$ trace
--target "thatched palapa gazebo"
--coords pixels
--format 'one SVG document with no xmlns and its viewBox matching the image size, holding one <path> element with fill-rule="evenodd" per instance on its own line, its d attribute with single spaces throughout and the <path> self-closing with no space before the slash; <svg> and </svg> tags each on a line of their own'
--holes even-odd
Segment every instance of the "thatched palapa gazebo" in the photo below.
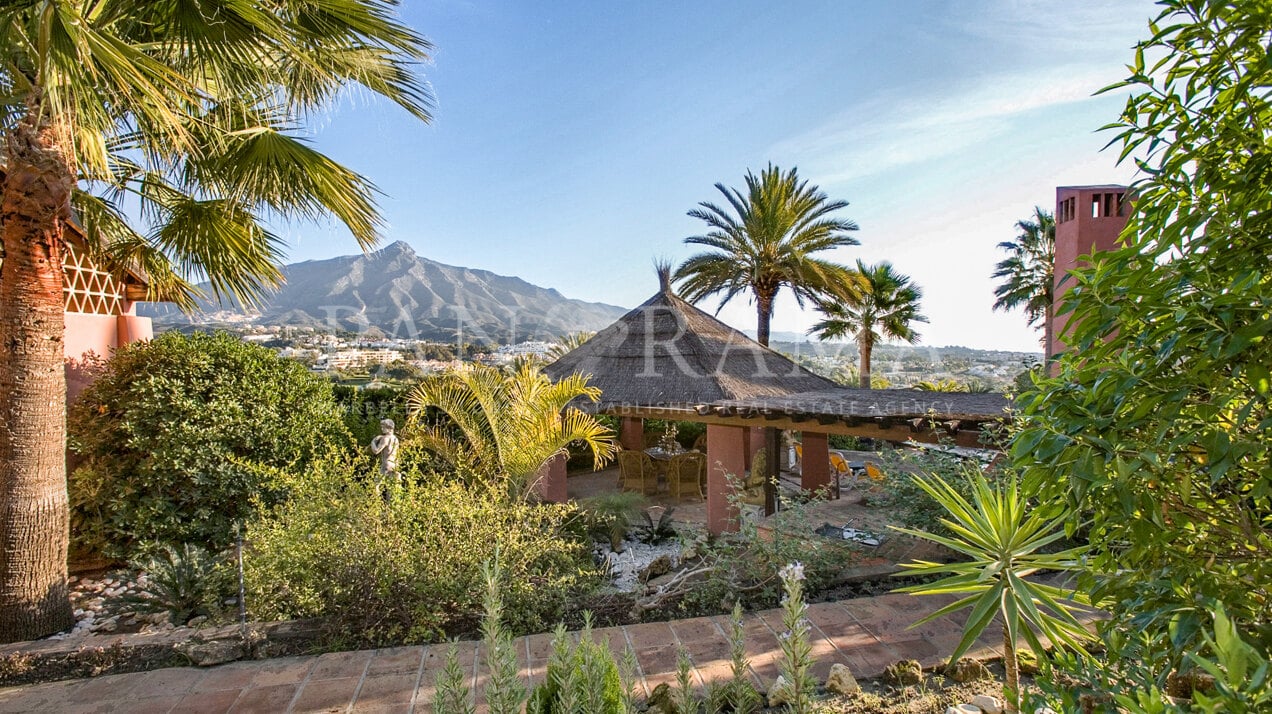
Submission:
<svg viewBox="0 0 1272 714">
<path fill-rule="evenodd" d="M 804 453 L 801 486 L 812 491 L 830 485 L 828 434 L 839 433 L 897 440 L 936 440 L 932 419 L 944 419 L 944 429 L 957 435 L 959 427 L 979 429 L 981 423 L 1001 418 L 1006 401 L 999 395 L 940 395 L 897 390 L 851 390 L 809 371 L 681 299 L 671 288 L 669 270 L 659 267 L 660 292 L 575 349 L 543 369 L 554 380 L 575 373 L 590 375 L 590 384 L 602 390 L 599 402 L 579 401 L 579 409 L 621 417 L 620 440 L 626 449 L 643 449 L 643 421 L 647 418 L 696 421 L 707 424 L 707 528 L 714 533 L 734 526 L 736 513 L 730 512 L 728 474 L 743 475 L 756 451 L 766 446 L 777 455 L 776 429 L 802 431 Z M 565 499 L 564 462 L 553 467 L 560 472 L 546 476 L 545 496 Z M 766 461 L 774 474 L 778 458 Z"/>
</svg>

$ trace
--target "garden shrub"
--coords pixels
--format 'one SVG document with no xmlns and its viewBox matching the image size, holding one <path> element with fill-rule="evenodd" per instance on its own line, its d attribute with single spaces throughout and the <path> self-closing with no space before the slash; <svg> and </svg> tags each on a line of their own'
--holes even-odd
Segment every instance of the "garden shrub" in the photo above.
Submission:
<svg viewBox="0 0 1272 714">
<path fill-rule="evenodd" d="M 1107 655 L 1090 663 L 1104 678 L 1105 693 L 1134 700 L 1136 710 L 1162 710 L 1156 701 L 1173 673 L 1199 667 L 1226 668 L 1225 659 L 1244 662 L 1209 703 L 1194 695 L 1195 711 L 1254 711 L 1267 701 L 1272 653 L 1272 280 L 1272 131 L 1272 64 L 1267 60 L 1272 8 L 1265 3 L 1163 0 L 1161 13 L 1148 28 L 1151 38 L 1137 46 L 1127 79 L 1114 88 L 1131 93 L 1112 139 L 1144 172 L 1128 193 L 1134 201 L 1120 249 L 1101 252 L 1067 279 L 1060 314 L 1068 313 L 1068 328 L 1060 337 L 1068 347 L 1053 375 L 1020 396 L 1024 427 L 1013 441 L 1012 456 L 1044 504 L 1090 524 L 1091 552 L 1081 584 L 1112 614 L 1100 627 Z"/>
<path fill-rule="evenodd" d="M 407 419 L 405 396 L 409 390 L 405 387 L 387 386 L 363 389 L 348 385 L 339 384 L 332 387 L 333 395 L 343 412 L 344 423 L 351 433 L 354 443 L 361 445 L 369 444 L 372 438 L 380 434 L 380 420 L 393 419 L 398 428 L 403 428 Z"/>
<path fill-rule="evenodd" d="M 268 476 L 270 468 L 304 468 L 317 456 L 348 447 L 349 437 L 329 385 L 298 363 L 278 357 L 268 349 L 243 342 L 226 333 L 185 335 L 170 331 L 148 342 L 134 343 L 119 350 L 105 365 L 102 374 L 71 407 L 68 418 L 69 446 L 83 461 L 69 478 L 73 538 L 77 548 L 122 557 L 140 544 L 177 545 L 191 541 L 219 549 L 231 543 L 234 523 L 248 517 L 254 497 L 269 503 L 276 492 Z"/>
<path fill-rule="evenodd" d="M 370 484 L 350 478 L 351 466 L 324 461 L 290 483 L 290 499 L 264 512 L 249 527 L 245 568 L 252 616 L 263 619 L 318 617 L 328 620 L 334 636 L 353 644 L 435 641 L 445 634 L 473 634 L 480 619 L 484 587 L 480 566 L 498 551 L 503 577 L 503 622 L 515 633 L 540 632 L 561 618 L 570 599 L 587 595 L 599 582 L 585 542 L 576 536 L 577 509 L 569 505 L 535 505 L 509 499 L 498 490 L 470 489 L 460 482 L 431 475 L 407 479 L 387 504 Z"/>
</svg>

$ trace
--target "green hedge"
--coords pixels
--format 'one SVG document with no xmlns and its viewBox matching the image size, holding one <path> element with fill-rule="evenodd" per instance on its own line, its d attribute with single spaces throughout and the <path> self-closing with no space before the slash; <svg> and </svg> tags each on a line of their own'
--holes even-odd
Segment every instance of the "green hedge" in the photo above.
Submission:
<svg viewBox="0 0 1272 714">
<path fill-rule="evenodd" d="M 169 331 L 151 341 L 127 346 L 106 363 L 104 373 L 82 394 L 69 412 L 68 428 L 71 448 L 82 460 L 69 479 L 73 512 L 72 535 L 77 548 L 121 557 L 140 547 L 196 542 L 214 548 L 232 543 L 234 523 L 249 516 L 255 497 L 269 502 L 278 495 L 269 473 L 274 469 L 304 468 L 317 456 L 352 446 L 330 386 L 297 362 L 282 359 L 266 348 L 248 344 L 226 333 L 184 335 Z"/>
</svg>

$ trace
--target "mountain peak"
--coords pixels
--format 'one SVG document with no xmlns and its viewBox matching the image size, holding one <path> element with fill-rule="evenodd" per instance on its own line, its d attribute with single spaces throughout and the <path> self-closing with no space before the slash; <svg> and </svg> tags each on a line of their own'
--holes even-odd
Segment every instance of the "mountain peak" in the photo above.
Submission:
<svg viewBox="0 0 1272 714">
<path fill-rule="evenodd" d="M 518 278 L 498 275 L 487 271 L 447 265 L 422 257 L 405 241 L 396 241 L 373 252 L 293 264 L 284 267 L 285 285 L 264 301 L 254 322 L 265 324 L 310 326 L 328 331 L 362 331 L 373 325 L 389 336 L 410 339 L 444 340 L 461 339 L 476 343 L 514 343 L 528 339 L 550 339 L 579 330 L 600 330 L 626 312 L 624 308 L 566 299 L 556 290 L 533 285 Z M 208 301 L 204 311 L 224 309 Z"/>
<path fill-rule="evenodd" d="M 382 248 L 374 253 L 374 257 L 395 258 L 401 256 L 412 258 L 418 257 L 413 248 L 406 242 L 402 240 L 398 240 Z"/>
</svg>

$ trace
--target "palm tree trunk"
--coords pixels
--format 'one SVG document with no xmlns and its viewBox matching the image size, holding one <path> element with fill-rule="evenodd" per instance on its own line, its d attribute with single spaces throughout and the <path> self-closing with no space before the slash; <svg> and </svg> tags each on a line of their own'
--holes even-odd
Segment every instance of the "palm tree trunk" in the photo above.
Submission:
<svg viewBox="0 0 1272 714">
<path fill-rule="evenodd" d="M 762 294 L 757 294 L 757 343 L 768 348 L 770 336 L 770 327 L 774 298 L 773 294 Z"/>
<path fill-rule="evenodd" d="M 0 201 L 0 236 L 5 250 L 0 270 L 0 455 L 0 642 L 32 639 L 70 628 L 74 623 L 67 590 L 68 507 L 65 466 L 65 374 L 64 370 L 63 225 L 68 215 L 73 176 L 48 127 L 35 128 L 26 123 L 11 132 L 8 144 L 8 164 Z"/>
<path fill-rule="evenodd" d="M 863 389 L 871 389 L 872 380 L 871 377 L 871 367 L 873 343 L 871 339 L 863 339 L 859 341 L 859 386 Z"/>
<path fill-rule="evenodd" d="M 1048 375 L 1050 372 L 1050 367 L 1052 360 L 1057 348 L 1055 341 L 1054 321 L 1053 317 L 1054 309 L 1051 305 L 1048 305 L 1044 312 L 1044 352 L 1043 365 Z"/>
<path fill-rule="evenodd" d="M 1004 650 L 1005 684 L 1006 694 L 1005 698 L 1006 702 L 1005 710 L 1010 714 L 1018 713 L 1019 691 L 1019 681 L 1018 664 L 1015 651 L 1015 642 L 1005 624 L 1003 628 Z"/>
</svg>

